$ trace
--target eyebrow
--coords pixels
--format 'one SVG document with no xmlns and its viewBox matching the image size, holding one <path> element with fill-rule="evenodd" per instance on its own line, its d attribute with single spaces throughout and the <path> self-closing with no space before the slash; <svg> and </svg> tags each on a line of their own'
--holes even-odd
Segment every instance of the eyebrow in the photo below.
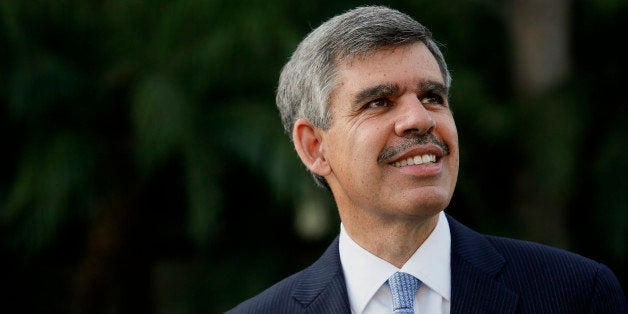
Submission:
<svg viewBox="0 0 628 314">
<path fill-rule="evenodd" d="M 427 80 L 428 81 L 423 81 L 419 83 L 418 89 L 420 93 L 423 93 L 429 91 L 440 94 L 446 96 L 448 96 L 449 90 L 445 85 L 439 82 L 435 81 Z"/>
<path fill-rule="evenodd" d="M 382 84 L 376 86 L 370 87 L 358 92 L 354 98 L 353 104 L 357 106 L 361 105 L 365 101 L 379 98 L 383 98 L 391 96 L 399 92 L 399 86 L 395 84 Z"/>
<path fill-rule="evenodd" d="M 395 84 L 381 84 L 362 90 L 355 95 L 353 102 L 354 106 L 359 106 L 365 102 L 373 99 L 389 97 L 398 93 L 401 87 Z M 418 93 L 421 94 L 428 92 L 432 92 L 447 96 L 449 91 L 445 85 L 439 82 L 430 80 L 422 81 L 418 84 Z"/>
</svg>

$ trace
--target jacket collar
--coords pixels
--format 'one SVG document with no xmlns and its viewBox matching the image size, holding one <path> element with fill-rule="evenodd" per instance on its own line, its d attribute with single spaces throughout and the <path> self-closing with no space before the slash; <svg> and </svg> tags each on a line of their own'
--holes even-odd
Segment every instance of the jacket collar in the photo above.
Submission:
<svg viewBox="0 0 628 314">
<path fill-rule="evenodd" d="M 339 255 L 338 236 L 336 238 L 321 257 L 313 264 L 305 270 L 292 296 L 304 307 L 314 313 L 334 312 L 335 313 L 349 313 L 350 311 L 346 286 Z"/>
<path fill-rule="evenodd" d="M 452 287 L 452 294 L 451 313 L 474 313 L 478 312 L 501 313 L 510 313 L 515 312 L 518 300 L 518 295 L 509 289 L 496 279 L 498 274 L 507 263 L 506 259 L 500 254 L 486 237 L 466 227 L 448 215 L 452 241 L 451 251 Z"/>
</svg>

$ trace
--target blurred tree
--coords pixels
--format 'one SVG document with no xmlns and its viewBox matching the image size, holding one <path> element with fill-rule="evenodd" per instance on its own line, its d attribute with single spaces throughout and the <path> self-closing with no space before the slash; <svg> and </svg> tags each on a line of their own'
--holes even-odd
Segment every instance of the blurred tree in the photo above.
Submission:
<svg viewBox="0 0 628 314">
<path fill-rule="evenodd" d="M 225 189 L 221 181 L 226 169 L 240 163 L 268 180 L 269 191 L 281 202 L 297 202 L 311 197 L 299 187 L 310 180 L 296 161 L 284 136 L 273 105 L 272 90 L 281 61 L 275 56 L 286 55 L 295 38 L 282 7 L 261 2 L 247 4 L 228 1 L 134 1 L 83 2 L 85 1 L 6 1 L 2 3 L 3 37 L 7 39 L 3 80 L 7 83 L 3 95 L 6 134 L 14 134 L 20 138 L 7 138 L 8 150 L 17 155 L 6 157 L 9 182 L 5 182 L 2 221 L 7 248 L 18 255 L 17 264 L 35 262 L 73 223 L 84 228 L 85 240 L 73 240 L 86 248 L 76 262 L 74 284 L 66 284 L 75 312 L 106 312 L 110 306 L 120 311 L 132 311 L 135 303 L 142 309 L 149 308 L 147 272 L 155 253 L 149 250 L 153 237 L 159 237 L 163 226 L 151 226 L 152 216 L 159 206 L 181 207 L 166 209 L 178 217 L 181 210 L 185 220 L 171 232 L 179 232 L 201 251 L 207 249 L 221 230 L 220 214 L 223 210 Z M 174 178 L 185 187 L 165 186 L 162 192 L 169 195 L 154 195 L 153 180 L 166 185 Z M 255 192 L 244 191 L 254 199 Z"/>
<path fill-rule="evenodd" d="M 161 0 L 153 1 L 7 0 L 0 2 L 0 122 L 3 145 L 0 184 L 0 257 L 4 262 L 5 307 L 33 313 L 44 312 L 181 313 L 220 312 L 313 261 L 336 233 L 338 222 L 331 199 L 315 187 L 281 128 L 273 96 L 279 70 L 303 36 L 325 19 L 360 3 L 353 1 L 243 1 Z M 622 156 L 628 131 L 623 122 L 627 111 L 614 91 L 621 90 L 620 76 L 626 69 L 625 48 L 591 49 L 593 42 L 615 42 L 618 30 L 626 29 L 626 3 L 621 1 L 497 1 L 397 1 L 394 6 L 424 22 L 444 45 L 454 78 L 452 97 L 462 147 L 460 184 L 448 211 L 483 232 L 527 238 L 563 246 L 611 265 L 625 283 L 627 205 L 625 198 L 627 168 Z"/>
<path fill-rule="evenodd" d="M 516 179 L 515 209 L 517 218 L 522 222 L 528 239 L 570 249 L 571 243 L 567 225 L 567 202 L 574 188 L 570 183 L 574 181 L 576 173 L 576 161 L 582 142 L 579 140 L 584 132 L 585 106 L 579 102 L 575 89 L 560 89 L 568 83 L 572 65 L 570 52 L 570 19 L 571 1 L 566 0 L 546 1 L 527 1 L 513 0 L 506 3 L 504 19 L 512 35 L 513 75 L 514 90 L 518 97 L 516 104 L 520 137 L 520 146 L 519 153 L 525 161 Z"/>
</svg>

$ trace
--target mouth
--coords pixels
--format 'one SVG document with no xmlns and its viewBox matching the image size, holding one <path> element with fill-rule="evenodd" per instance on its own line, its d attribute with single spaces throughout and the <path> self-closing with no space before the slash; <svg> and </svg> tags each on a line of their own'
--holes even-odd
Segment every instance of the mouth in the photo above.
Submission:
<svg viewBox="0 0 628 314">
<path fill-rule="evenodd" d="M 422 155 L 417 155 L 393 162 L 393 163 L 390 164 L 395 167 L 400 167 L 414 165 L 419 165 L 431 163 L 436 163 L 437 158 L 435 154 L 424 154 Z"/>
<path fill-rule="evenodd" d="M 442 157 L 447 156 L 450 151 L 448 145 L 431 133 L 426 134 L 406 137 L 403 141 L 392 146 L 386 148 L 378 155 L 378 161 L 392 166 L 398 168 L 409 166 L 439 164 Z"/>
</svg>

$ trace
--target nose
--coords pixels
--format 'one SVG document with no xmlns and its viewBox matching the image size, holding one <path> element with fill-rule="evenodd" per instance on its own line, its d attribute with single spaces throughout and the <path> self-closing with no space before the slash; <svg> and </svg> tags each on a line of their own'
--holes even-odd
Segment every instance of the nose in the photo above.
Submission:
<svg viewBox="0 0 628 314">
<path fill-rule="evenodd" d="M 397 109 L 399 111 L 397 119 L 395 122 L 395 133 L 402 138 L 410 133 L 417 133 L 422 134 L 430 132 L 435 126 L 435 122 L 430 111 L 426 109 L 424 105 L 415 97 L 411 97 L 398 102 Z"/>
</svg>

